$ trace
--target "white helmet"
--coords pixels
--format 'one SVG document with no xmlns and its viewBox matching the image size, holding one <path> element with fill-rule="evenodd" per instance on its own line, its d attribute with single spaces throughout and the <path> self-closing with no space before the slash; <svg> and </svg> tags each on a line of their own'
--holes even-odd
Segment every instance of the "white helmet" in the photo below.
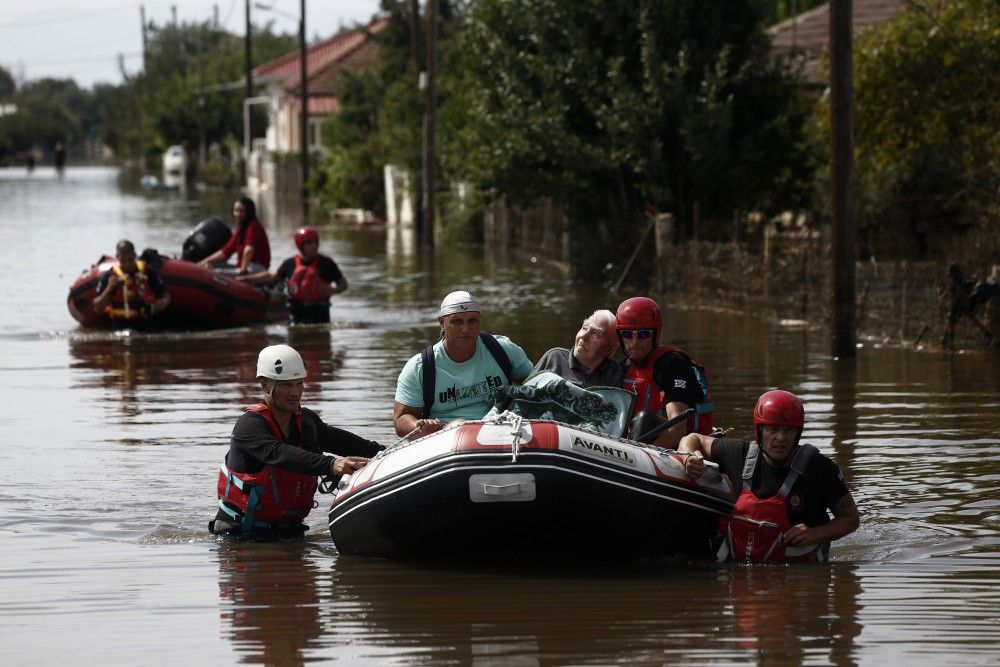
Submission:
<svg viewBox="0 0 1000 667">
<path fill-rule="evenodd" d="M 303 360 L 299 353 L 293 348 L 284 344 L 279 344 L 266 347 L 261 350 L 258 357 L 256 378 L 264 377 L 275 380 L 285 380 L 304 379 L 307 375 Z"/>
</svg>

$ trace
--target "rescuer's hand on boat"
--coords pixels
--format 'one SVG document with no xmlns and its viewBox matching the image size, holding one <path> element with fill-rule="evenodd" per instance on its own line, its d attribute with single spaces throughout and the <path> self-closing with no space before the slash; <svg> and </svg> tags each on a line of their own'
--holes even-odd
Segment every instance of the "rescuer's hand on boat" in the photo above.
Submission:
<svg viewBox="0 0 1000 667">
<path fill-rule="evenodd" d="M 702 453 L 697 451 L 689 454 L 686 458 L 684 464 L 684 469 L 687 475 L 694 479 L 700 478 L 705 469 L 705 461 Z"/>
<path fill-rule="evenodd" d="M 350 474 L 362 468 L 368 463 L 369 459 L 365 457 L 357 456 L 346 456 L 333 459 L 330 465 L 330 470 L 331 474 L 338 475 Z"/>
</svg>

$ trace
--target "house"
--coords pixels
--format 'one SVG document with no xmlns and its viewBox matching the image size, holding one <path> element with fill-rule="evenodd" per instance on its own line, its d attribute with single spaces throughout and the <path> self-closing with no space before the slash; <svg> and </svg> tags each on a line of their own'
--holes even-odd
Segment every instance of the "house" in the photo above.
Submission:
<svg viewBox="0 0 1000 667">
<path fill-rule="evenodd" d="M 268 127 L 265 137 L 252 140 L 247 173 L 248 187 L 259 189 L 267 189 L 276 185 L 277 169 L 273 159 L 274 154 L 300 154 L 301 84 L 302 80 L 299 50 L 272 61 L 261 65 L 252 70 L 254 82 L 265 86 L 265 92 L 254 100 L 266 104 L 268 111 Z M 371 37 L 383 29 L 389 21 L 386 17 L 378 17 L 365 26 L 343 30 L 333 37 L 308 47 L 306 55 L 308 106 L 307 146 L 309 151 L 325 155 L 326 151 L 320 139 L 320 129 L 325 119 L 338 110 L 337 87 L 345 70 L 359 70 L 375 62 L 378 45 Z"/>
<path fill-rule="evenodd" d="M 767 31 L 772 39 L 772 56 L 791 58 L 794 65 L 800 68 L 803 86 L 810 89 L 822 89 L 829 85 L 822 61 L 829 47 L 829 3 L 825 3 L 771 27 Z M 853 0 L 852 23 L 854 36 L 864 28 L 888 22 L 904 9 L 907 4 L 906 0 Z"/>
</svg>

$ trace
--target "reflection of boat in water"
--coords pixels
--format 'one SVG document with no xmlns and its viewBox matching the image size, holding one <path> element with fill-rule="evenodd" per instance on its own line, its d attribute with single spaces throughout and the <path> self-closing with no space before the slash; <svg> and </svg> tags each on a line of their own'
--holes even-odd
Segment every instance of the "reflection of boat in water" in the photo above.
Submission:
<svg viewBox="0 0 1000 667">
<path fill-rule="evenodd" d="M 456 425 L 377 455 L 365 468 L 342 482 L 328 515 L 332 539 L 341 553 L 396 558 L 484 559 L 506 555 L 580 559 L 661 557 L 679 554 L 708 557 L 719 517 L 728 514 L 732 506 L 731 484 L 723 475 L 709 474 L 696 481 L 686 476 L 679 454 L 617 437 L 622 425 L 607 429 L 543 418 L 522 409 L 525 416 L 509 411 Z M 565 419 L 570 411 L 554 413 Z"/>
</svg>

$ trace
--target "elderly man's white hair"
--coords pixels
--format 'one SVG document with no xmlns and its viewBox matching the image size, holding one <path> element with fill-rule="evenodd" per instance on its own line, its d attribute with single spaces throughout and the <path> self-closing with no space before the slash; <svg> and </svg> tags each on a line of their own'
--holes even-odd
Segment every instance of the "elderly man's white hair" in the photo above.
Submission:
<svg viewBox="0 0 1000 667">
<path fill-rule="evenodd" d="M 591 324 L 604 330 L 604 337 L 607 341 L 610 349 L 610 354 L 612 354 L 619 348 L 619 341 L 616 332 L 616 316 L 612 311 L 605 309 L 597 309 L 583 321 L 584 324 Z"/>
</svg>

